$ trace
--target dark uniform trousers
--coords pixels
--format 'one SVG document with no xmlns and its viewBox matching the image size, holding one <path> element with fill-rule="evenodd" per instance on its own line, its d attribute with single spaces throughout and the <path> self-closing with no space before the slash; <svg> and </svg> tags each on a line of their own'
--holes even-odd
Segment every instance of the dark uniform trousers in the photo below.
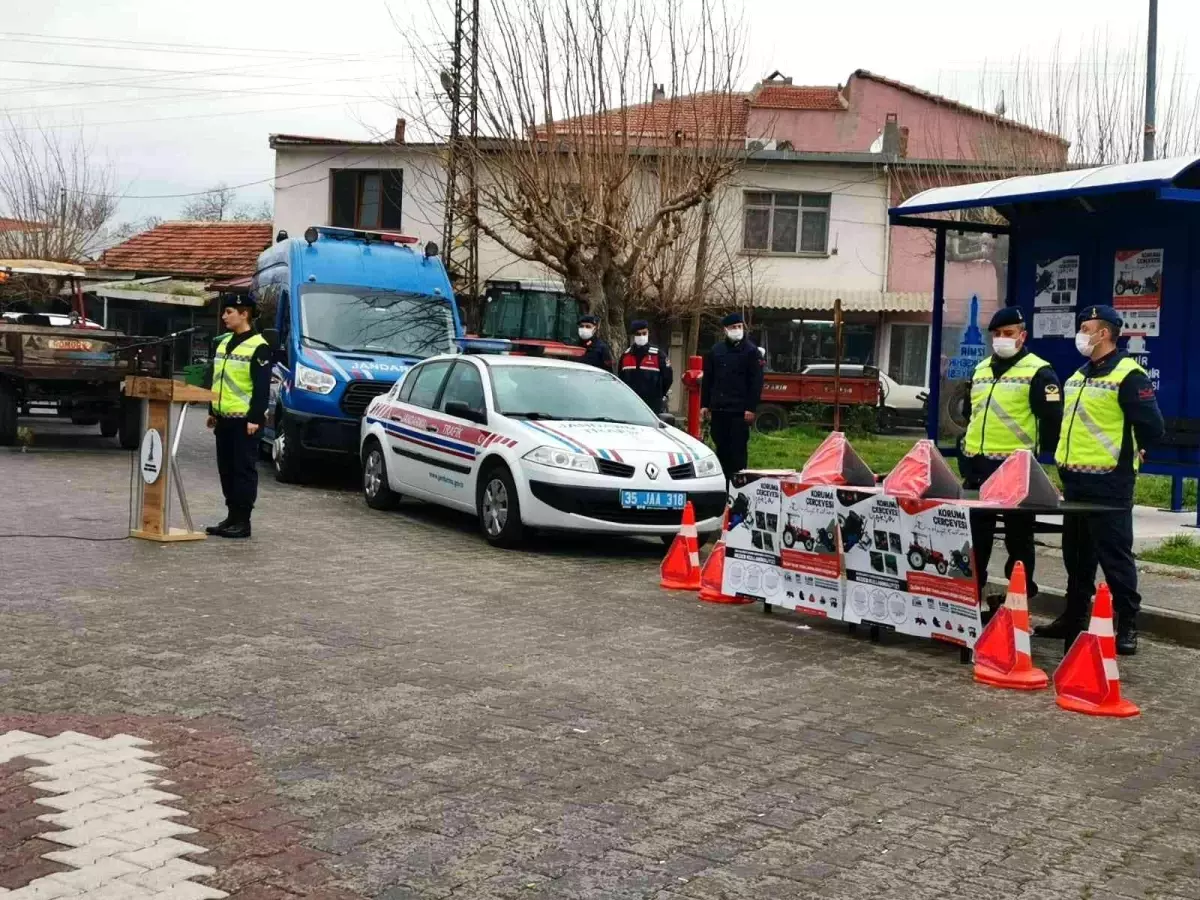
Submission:
<svg viewBox="0 0 1200 900">
<path fill-rule="evenodd" d="M 981 594 L 986 587 L 988 567 L 993 550 L 997 520 L 1003 517 L 1005 524 L 1004 542 L 1008 557 L 1005 567 L 1005 578 L 1010 578 L 1016 562 L 1022 562 L 1025 571 L 1028 596 L 1037 594 L 1037 586 L 1034 580 L 1035 553 L 1034 534 L 1035 515 L 1031 513 L 1006 512 L 1001 514 L 972 509 L 969 516 L 976 563 L 976 578 Z"/>
<path fill-rule="evenodd" d="M 738 472 L 747 467 L 748 457 L 749 424 L 745 420 L 744 413 L 713 410 L 710 414 L 710 432 L 715 445 L 716 453 L 727 482 Z"/>
<path fill-rule="evenodd" d="M 258 476 L 257 463 L 258 459 L 260 434 L 247 435 L 247 418 L 216 416 L 214 430 L 219 476 L 226 503 L 232 515 L 249 517 L 257 498 Z"/>
<path fill-rule="evenodd" d="M 1091 602 L 1096 589 L 1095 576 L 1098 564 L 1112 593 L 1117 620 L 1136 615 L 1140 609 L 1141 597 L 1137 589 L 1137 574 L 1132 548 L 1133 538 L 1132 506 L 1126 510 L 1088 514 L 1069 514 L 1064 516 L 1063 533 L 1063 556 L 1068 575 L 1065 615 L 1086 625 Z M 1084 501 L 1107 505 L 1122 504 L 1123 499 L 1112 496 L 1097 496 L 1093 491 L 1082 491 L 1070 484 L 1064 484 L 1063 497 L 1069 501 Z"/>
</svg>

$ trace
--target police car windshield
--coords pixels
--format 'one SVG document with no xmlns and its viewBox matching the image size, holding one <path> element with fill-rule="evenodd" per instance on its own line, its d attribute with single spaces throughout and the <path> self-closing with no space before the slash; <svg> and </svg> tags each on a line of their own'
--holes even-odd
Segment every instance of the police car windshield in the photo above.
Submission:
<svg viewBox="0 0 1200 900">
<path fill-rule="evenodd" d="M 634 393 L 610 374 L 597 369 L 506 365 L 492 367 L 492 384 L 495 408 L 502 414 L 515 417 L 596 421 L 651 426 L 658 425 L 658 419 Z"/>
<path fill-rule="evenodd" d="M 404 292 L 376 290 L 346 286 L 308 285 L 301 288 L 300 303 L 302 341 L 315 346 L 336 347 L 348 352 L 424 358 L 453 351 L 454 325 L 450 305 L 442 298 Z"/>
</svg>

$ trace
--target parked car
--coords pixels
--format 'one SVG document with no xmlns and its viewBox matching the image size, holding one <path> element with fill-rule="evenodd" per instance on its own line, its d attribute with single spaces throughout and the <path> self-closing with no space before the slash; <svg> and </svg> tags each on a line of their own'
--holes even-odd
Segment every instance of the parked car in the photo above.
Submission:
<svg viewBox="0 0 1200 900">
<path fill-rule="evenodd" d="M 885 429 L 897 425 L 925 426 L 927 389 L 920 386 L 901 385 L 886 373 L 871 366 L 844 364 L 840 367 L 842 376 L 859 378 L 877 374 L 880 387 L 879 409 L 880 413 L 880 426 Z M 833 377 L 835 367 L 831 364 L 813 364 L 804 367 L 801 374 Z"/>
<path fill-rule="evenodd" d="M 71 317 L 65 314 L 53 313 L 31 313 L 8 311 L 0 314 L 6 324 L 17 324 L 36 325 L 54 327 L 67 327 L 72 324 Z M 103 329 L 102 325 L 89 318 L 84 318 L 81 322 L 81 327 L 93 329 Z"/>
<path fill-rule="evenodd" d="M 402 494 L 475 514 L 485 539 L 498 546 L 515 546 L 530 529 L 671 537 L 678 532 L 685 502 L 692 502 L 701 534 L 718 532 L 726 502 L 725 481 L 718 460 L 707 446 L 664 422 L 612 373 L 570 362 L 535 357 L 446 354 L 415 364 L 390 390 L 370 402 L 361 425 L 364 500 L 374 509 L 389 508 Z"/>
</svg>

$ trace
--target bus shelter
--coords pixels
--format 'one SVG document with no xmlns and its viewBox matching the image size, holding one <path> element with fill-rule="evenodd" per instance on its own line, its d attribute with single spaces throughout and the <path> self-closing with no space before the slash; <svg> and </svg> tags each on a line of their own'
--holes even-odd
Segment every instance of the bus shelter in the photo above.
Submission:
<svg viewBox="0 0 1200 900">
<path fill-rule="evenodd" d="M 1200 355 L 1193 346 L 1200 321 L 1200 156 L 1083 169 L 928 189 L 888 210 L 892 225 L 930 229 L 934 236 L 934 298 L 929 380 L 928 435 L 948 457 L 958 454 L 958 439 L 966 428 L 961 411 L 972 370 L 990 351 L 985 318 L 980 316 L 978 299 L 947 298 L 947 243 L 964 235 L 978 235 L 996 250 L 996 271 L 1001 273 L 1001 305 L 1020 306 L 1027 323 L 1030 349 L 1051 363 L 1063 381 L 1084 362 L 1074 346 L 1077 310 L 1095 304 L 1113 305 L 1124 318 L 1121 345 L 1145 368 L 1153 382 L 1167 426 L 1166 439 L 1148 450 L 1143 472 L 1173 476 L 1172 508 L 1182 508 L 1183 479 L 1200 477 Z"/>
</svg>

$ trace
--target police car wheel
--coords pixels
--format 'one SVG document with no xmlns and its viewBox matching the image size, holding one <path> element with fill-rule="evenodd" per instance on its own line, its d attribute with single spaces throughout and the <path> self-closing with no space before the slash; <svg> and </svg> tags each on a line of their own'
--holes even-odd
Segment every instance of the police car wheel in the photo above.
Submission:
<svg viewBox="0 0 1200 900">
<path fill-rule="evenodd" d="M 287 419 L 277 415 L 276 420 L 278 424 L 272 448 L 272 457 L 276 480 L 281 483 L 302 483 L 304 474 L 298 450 L 299 438 Z"/>
<path fill-rule="evenodd" d="M 479 481 L 477 492 L 477 509 L 481 529 L 486 540 L 493 545 L 503 547 L 517 547 L 523 540 L 525 535 L 521 521 L 518 495 L 510 471 L 501 464 L 496 464 L 485 471 Z"/>
<path fill-rule="evenodd" d="M 362 484 L 364 500 L 370 508 L 378 510 L 393 509 L 401 498 L 390 487 L 385 457 L 382 449 L 377 441 L 371 440 L 365 447 L 362 468 Z"/>
</svg>

